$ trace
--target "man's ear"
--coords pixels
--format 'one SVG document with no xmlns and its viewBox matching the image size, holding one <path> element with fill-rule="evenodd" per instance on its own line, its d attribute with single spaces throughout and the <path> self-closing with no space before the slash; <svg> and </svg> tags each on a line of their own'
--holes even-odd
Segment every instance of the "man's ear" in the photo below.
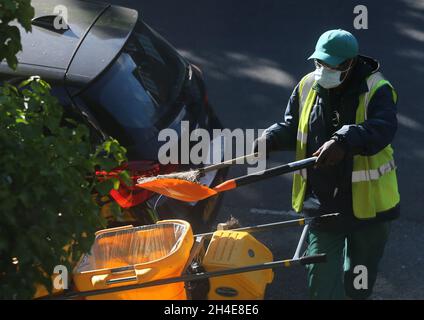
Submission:
<svg viewBox="0 0 424 320">
<path fill-rule="evenodd" d="M 345 69 L 349 68 L 349 70 L 353 68 L 352 67 L 356 64 L 357 57 L 354 57 L 349 59 L 344 62 L 343 63 L 343 69 Z"/>
<path fill-rule="evenodd" d="M 341 78 L 345 80 L 347 79 L 350 74 L 350 73 L 355 65 L 357 61 L 357 57 L 355 57 L 348 60 L 344 63 L 345 67 L 345 68 L 349 68 L 347 71 L 343 72 L 342 71 Z"/>
</svg>

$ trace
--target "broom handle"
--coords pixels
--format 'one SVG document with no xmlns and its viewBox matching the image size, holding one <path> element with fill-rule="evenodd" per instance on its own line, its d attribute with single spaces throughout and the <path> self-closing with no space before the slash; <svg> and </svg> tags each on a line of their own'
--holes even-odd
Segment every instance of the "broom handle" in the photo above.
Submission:
<svg viewBox="0 0 424 320">
<path fill-rule="evenodd" d="M 264 170 L 256 174 L 251 174 L 236 178 L 234 180 L 237 186 L 240 186 L 249 184 L 269 178 L 280 175 L 292 172 L 312 166 L 316 161 L 317 157 L 313 157 L 304 159 Z"/>
<path fill-rule="evenodd" d="M 257 152 L 247 155 L 246 155 L 232 159 L 225 161 L 221 163 L 215 164 L 205 167 L 198 169 L 200 173 L 204 173 L 212 171 L 217 170 L 228 167 L 234 164 L 238 161 L 240 160 L 244 160 L 252 158 L 257 156 L 260 154 Z"/>
<path fill-rule="evenodd" d="M 317 157 L 312 157 L 310 158 L 304 159 L 293 162 L 268 169 L 262 171 L 254 174 L 251 174 L 229 180 L 228 180 L 213 188 L 216 192 L 221 192 L 234 189 L 240 186 L 249 184 L 266 179 L 276 176 L 292 172 L 312 166 L 316 161 Z"/>
</svg>

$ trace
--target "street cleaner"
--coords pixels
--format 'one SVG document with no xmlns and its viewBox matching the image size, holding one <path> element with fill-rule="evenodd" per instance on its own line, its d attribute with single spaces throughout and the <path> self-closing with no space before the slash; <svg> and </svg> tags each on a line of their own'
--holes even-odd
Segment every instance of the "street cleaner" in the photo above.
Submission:
<svg viewBox="0 0 424 320">
<path fill-rule="evenodd" d="M 269 127 L 254 144 L 254 150 L 258 149 L 258 143 L 266 143 L 267 152 L 279 150 L 296 150 L 296 160 L 318 155 L 315 167 L 294 173 L 292 203 L 294 210 L 307 216 L 315 216 L 331 213 L 340 213 L 331 222 L 311 224 L 307 238 L 307 255 L 327 253 L 327 262 L 307 266 L 310 299 L 365 299 L 370 296 L 376 280 L 378 267 L 389 235 L 390 221 L 398 217 L 400 212 L 398 187 L 393 152 L 391 144 L 397 128 L 396 108 L 397 96 L 393 86 L 383 77 L 377 60 L 358 54 L 358 41 L 350 32 L 339 29 L 328 31 L 321 35 L 312 54 L 308 59 L 314 61 L 315 71 L 304 76 L 294 89 L 287 106 L 283 120 Z"/>
</svg>

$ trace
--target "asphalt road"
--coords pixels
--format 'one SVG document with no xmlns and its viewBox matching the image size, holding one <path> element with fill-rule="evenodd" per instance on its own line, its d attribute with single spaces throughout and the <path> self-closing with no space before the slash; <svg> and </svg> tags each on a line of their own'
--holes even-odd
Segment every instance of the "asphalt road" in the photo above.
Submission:
<svg viewBox="0 0 424 320">
<path fill-rule="evenodd" d="M 402 217 L 394 223 L 375 289 L 373 299 L 424 299 L 423 188 L 424 176 L 423 172 L 424 148 L 423 144 L 424 122 L 424 107 L 421 99 L 424 73 L 424 2 L 419 0 L 373 1 L 255 1 L 251 0 L 235 1 L 173 1 L 155 0 L 149 1 L 115 0 L 110 2 L 138 9 L 145 20 L 179 50 L 184 55 L 204 71 L 209 91 L 209 99 L 227 128 L 264 128 L 281 119 L 288 98 L 294 86 L 302 75 L 313 70 L 313 65 L 306 60 L 320 34 L 328 29 L 341 28 L 349 30 L 358 37 L 361 53 L 377 58 L 381 64 L 383 72 L 396 88 L 399 95 L 399 128 L 394 144 L 402 201 Z M 225 196 L 218 220 L 223 221 L 232 215 L 238 218 L 243 225 L 249 225 L 290 219 L 291 177 L 282 176 L 233 191 Z M 305 271 L 301 268 L 275 272 L 277 276 L 267 292 L 267 299 L 307 299 Z M 260 239 L 270 247 L 276 258 L 291 257 L 301 230 L 296 228 L 261 235 Z M 368 7 L 368 30 L 355 30 L 353 26 L 354 15 L 353 8 L 360 3 Z M 271 157 L 271 166 L 294 159 L 292 153 L 280 153 Z M 238 176 L 245 172 L 245 166 L 230 170 L 230 176 Z"/>
</svg>

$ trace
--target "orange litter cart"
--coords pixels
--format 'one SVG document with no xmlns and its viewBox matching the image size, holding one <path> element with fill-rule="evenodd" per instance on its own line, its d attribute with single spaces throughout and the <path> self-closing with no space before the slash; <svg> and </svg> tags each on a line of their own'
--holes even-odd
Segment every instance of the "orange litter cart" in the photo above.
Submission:
<svg viewBox="0 0 424 320">
<path fill-rule="evenodd" d="M 308 223 L 311 219 L 330 219 L 338 214 L 331 214 L 313 218 L 305 218 L 227 230 L 222 230 L 201 234 L 193 235 L 190 224 L 182 220 L 164 220 L 151 225 L 137 227 L 129 226 L 102 230 L 97 233 L 91 252 L 82 257 L 73 272 L 73 289 L 55 295 L 42 297 L 41 299 L 70 299 L 83 298 L 87 299 L 156 300 L 212 299 L 217 300 L 264 299 L 266 287 L 272 282 L 275 268 L 285 268 L 323 262 L 325 261 L 325 254 L 309 256 L 299 256 L 306 234 Z M 273 230 L 293 226 L 305 226 L 302 233 L 293 258 L 282 260 L 275 260 L 271 251 L 262 243 L 253 237 L 253 233 Z"/>
</svg>

